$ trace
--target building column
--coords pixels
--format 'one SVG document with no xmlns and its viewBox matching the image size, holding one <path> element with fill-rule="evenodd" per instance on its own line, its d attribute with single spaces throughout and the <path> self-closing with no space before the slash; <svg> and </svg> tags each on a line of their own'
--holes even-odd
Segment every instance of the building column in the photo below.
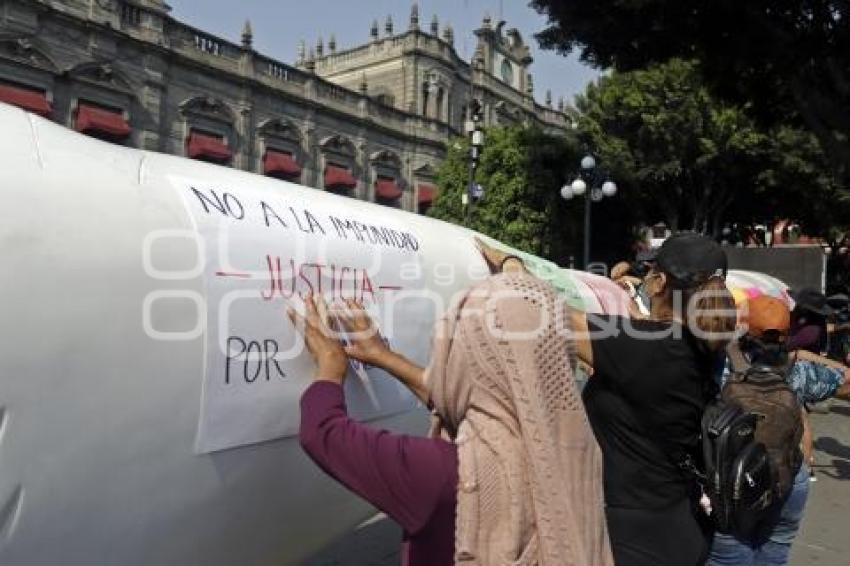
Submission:
<svg viewBox="0 0 850 566">
<path fill-rule="evenodd" d="M 236 132 L 239 145 L 234 155 L 233 164 L 236 168 L 247 171 L 256 172 L 254 157 L 255 157 L 255 146 L 253 116 L 253 109 L 251 103 L 244 103 L 239 109 L 236 127 Z"/>
<path fill-rule="evenodd" d="M 371 185 L 371 169 L 367 151 L 368 147 L 364 136 L 361 132 L 357 137 L 355 142 L 356 148 L 355 159 L 356 165 L 360 170 L 360 178 L 362 187 L 359 191 L 357 197 L 368 202 L 373 200 L 373 188 Z"/>
<path fill-rule="evenodd" d="M 316 129 L 311 117 L 306 120 L 303 130 L 303 148 L 306 158 L 302 179 L 303 185 L 319 188 L 320 184 L 321 168 L 321 153 L 319 150 L 316 138 Z"/>
</svg>

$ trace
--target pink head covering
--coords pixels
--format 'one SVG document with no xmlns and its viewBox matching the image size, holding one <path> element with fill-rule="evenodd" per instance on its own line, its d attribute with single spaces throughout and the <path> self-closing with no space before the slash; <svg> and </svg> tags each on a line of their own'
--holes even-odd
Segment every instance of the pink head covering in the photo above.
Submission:
<svg viewBox="0 0 850 566">
<path fill-rule="evenodd" d="M 437 325 L 431 363 L 425 377 L 436 416 L 455 439 L 459 456 L 459 481 L 455 547 L 457 564 L 510 564 L 552 566 L 607 566 L 613 564 L 606 527 L 603 503 L 602 458 L 573 380 L 568 308 L 547 283 L 526 275 L 499 275 L 471 288 Z"/>
</svg>

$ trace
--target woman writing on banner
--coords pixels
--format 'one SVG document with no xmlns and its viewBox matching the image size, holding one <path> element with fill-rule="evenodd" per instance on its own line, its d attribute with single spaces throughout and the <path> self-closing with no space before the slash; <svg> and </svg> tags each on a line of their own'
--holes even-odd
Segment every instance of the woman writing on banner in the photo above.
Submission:
<svg viewBox="0 0 850 566">
<path fill-rule="evenodd" d="M 318 366 L 313 383 L 302 396 L 301 443 L 307 453 L 323 470 L 396 520 L 404 528 L 403 564 L 436 566 L 458 563 L 560 566 L 608 566 L 613 564 L 606 531 L 602 497 L 601 457 L 572 379 L 569 341 L 554 322 L 565 319 L 562 305 L 549 285 L 524 274 L 492 277 L 466 291 L 460 301 L 436 325 L 430 365 L 425 371 L 386 347 L 363 310 L 356 303 L 334 313 L 354 341 L 345 351 L 334 335 L 322 299 L 308 299 L 305 317 L 290 312 Z M 439 433 L 425 438 L 388 433 L 354 422 L 347 415 L 342 385 L 350 356 L 389 371 L 407 385 L 433 412 Z"/>
</svg>

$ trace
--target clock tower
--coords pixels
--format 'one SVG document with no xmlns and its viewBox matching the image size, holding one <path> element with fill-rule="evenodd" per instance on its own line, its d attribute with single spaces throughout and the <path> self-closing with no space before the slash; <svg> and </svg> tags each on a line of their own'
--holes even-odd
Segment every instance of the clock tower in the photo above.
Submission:
<svg viewBox="0 0 850 566">
<path fill-rule="evenodd" d="M 505 30 L 505 22 L 501 21 L 494 27 L 490 16 L 485 16 L 481 27 L 474 32 L 478 38 L 478 52 L 483 58 L 484 67 L 485 71 L 505 85 L 523 94 L 529 93 L 531 82 L 529 78 L 529 68 L 533 60 L 530 54 L 530 50 L 517 29 L 513 28 Z"/>
</svg>

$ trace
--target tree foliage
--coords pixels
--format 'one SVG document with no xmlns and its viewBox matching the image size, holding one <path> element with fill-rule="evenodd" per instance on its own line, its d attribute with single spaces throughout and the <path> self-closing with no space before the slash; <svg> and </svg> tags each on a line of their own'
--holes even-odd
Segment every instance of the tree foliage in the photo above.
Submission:
<svg viewBox="0 0 850 566">
<path fill-rule="evenodd" d="M 582 242 L 584 197 L 567 202 L 560 197 L 559 187 L 575 178 L 581 156 L 588 151 L 596 155 L 600 170 L 615 180 L 620 188 L 616 197 L 593 205 L 592 261 L 622 258 L 635 235 L 631 227 L 663 221 L 675 228 L 697 230 L 718 236 L 726 223 L 747 225 L 788 218 L 800 223 L 808 234 L 828 236 L 834 226 L 850 225 L 846 195 L 829 170 L 824 154 L 810 133 L 788 126 L 765 130 L 738 106 L 719 102 L 705 86 L 695 63 L 678 60 L 636 71 L 611 73 L 590 84 L 577 100 L 579 127 L 574 138 L 553 137 L 526 127 L 494 128 L 488 130 L 476 181 L 485 187 L 485 197 L 475 206 L 470 227 L 518 248 L 567 266 L 580 252 Z M 440 193 L 428 214 L 459 224 L 467 224 L 462 198 L 468 183 L 468 141 L 460 138 L 451 142 L 438 174 Z"/>
<path fill-rule="evenodd" d="M 842 206 L 842 194 L 817 144 L 809 133 L 785 126 L 770 130 L 762 128 L 737 106 L 719 102 L 706 88 L 694 63 L 675 59 L 643 70 L 613 73 L 588 86 L 586 93 L 578 98 L 581 135 L 609 167 L 623 189 L 621 193 L 634 219 L 648 224 L 663 221 L 675 229 L 690 229 L 718 235 L 724 223 L 768 222 L 778 218 L 790 218 L 802 223 L 812 233 L 823 233 L 846 208 Z"/>
<path fill-rule="evenodd" d="M 850 195 L 843 184 L 837 181 L 828 165 L 828 161 L 815 138 L 808 131 L 781 125 L 773 130 L 767 141 L 763 170 L 760 176 L 757 195 L 762 205 L 776 216 L 793 219 L 803 226 L 807 234 L 820 236 L 829 241 L 834 241 L 850 228 Z"/>
<path fill-rule="evenodd" d="M 578 50 L 582 60 L 598 67 L 630 71 L 675 58 L 699 60 L 701 71 L 713 92 L 726 100 L 742 105 L 763 124 L 774 127 L 786 124 L 789 119 L 799 120 L 816 136 L 838 177 L 846 181 L 850 162 L 850 59 L 850 3 L 845 0 L 750 0 L 745 2 L 725 0 L 532 0 L 531 5 L 549 18 L 549 26 L 537 36 L 542 46 L 565 53 Z"/>
<path fill-rule="evenodd" d="M 580 114 L 580 130 L 624 189 L 621 193 L 637 216 L 649 223 L 664 221 L 672 228 L 716 232 L 725 213 L 756 176 L 762 147 L 765 137 L 742 112 L 733 107 L 718 104 L 704 87 L 692 63 L 676 60 L 629 73 L 613 73 L 588 86 L 586 93 L 576 100 Z"/>
<path fill-rule="evenodd" d="M 567 206 L 560 197 L 559 190 L 566 177 L 565 164 L 577 162 L 578 154 L 575 140 L 547 135 L 536 129 L 518 126 L 505 128 L 492 128 L 486 131 L 485 143 L 475 181 L 484 187 L 485 194 L 474 206 L 470 227 L 519 249 L 564 263 L 580 242 L 577 230 L 579 218 L 575 209 Z M 466 224 L 465 209 L 461 201 L 468 182 L 468 141 L 460 138 L 450 143 L 446 157 L 438 172 L 439 195 L 428 212 L 430 216 L 462 225 Z"/>
</svg>

